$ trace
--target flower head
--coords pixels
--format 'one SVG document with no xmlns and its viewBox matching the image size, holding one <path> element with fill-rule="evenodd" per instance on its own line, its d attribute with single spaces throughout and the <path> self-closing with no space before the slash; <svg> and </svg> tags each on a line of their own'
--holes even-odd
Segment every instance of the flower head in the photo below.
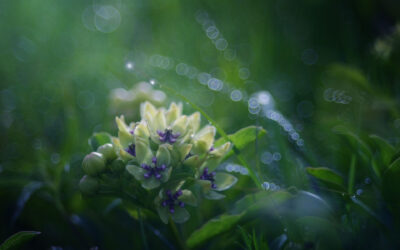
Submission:
<svg viewBox="0 0 400 250">
<path fill-rule="evenodd" d="M 174 193 L 174 194 L 170 191 L 172 190 L 167 190 L 166 193 L 167 198 L 162 201 L 161 204 L 162 207 L 168 207 L 169 211 L 169 212 L 173 214 L 175 211 L 175 206 L 177 205 L 182 208 L 185 206 L 184 202 L 178 200 L 178 199 L 182 194 L 182 190 L 179 190 Z"/>
<path fill-rule="evenodd" d="M 217 185 L 215 184 L 215 180 L 214 178 L 216 174 L 216 172 L 213 172 L 209 173 L 209 169 L 207 168 L 208 167 L 204 168 L 202 175 L 200 177 L 201 180 L 206 180 L 211 182 L 211 188 L 215 189 L 216 187 L 217 189 Z"/>
<path fill-rule="evenodd" d="M 216 133 L 216 127 L 209 125 L 201 127 L 200 113 L 196 112 L 187 116 L 182 114 L 182 104 L 171 103 L 168 109 L 155 107 L 148 102 L 141 104 L 140 112 L 142 119 L 137 122 L 126 123 L 124 116 L 116 117 L 116 122 L 118 129 L 118 137 L 112 137 L 112 144 L 103 145 L 95 152 L 88 156 L 83 165 L 85 172 L 95 178 L 100 176 L 100 174 L 115 173 L 133 182 L 139 182 L 142 188 L 148 190 L 159 189 L 159 194 L 154 201 L 154 205 L 162 221 L 166 223 L 171 219 L 178 223 L 185 222 L 190 216 L 185 205 L 197 205 L 197 200 L 190 190 L 181 188 L 189 184 L 188 180 L 192 180 L 201 185 L 205 197 L 211 199 L 219 199 L 225 196 L 217 193 L 230 187 L 236 182 L 236 178 L 229 174 L 215 171 L 219 163 L 231 148 L 229 142 L 224 143 L 214 140 Z M 88 189 L 86 183 L 91 184 L 90 188 L 95 187 L 96 181 L 89 182 L 88 176 L 80 185 L 93 193 L 97 192 Z M 126 170 L 130 175 L 120 175 Z M 142 189 L 138 192 L 138 196 L 144 193 Z M 129 184 L 131 188 L 137 186 Z"/>
</svg>

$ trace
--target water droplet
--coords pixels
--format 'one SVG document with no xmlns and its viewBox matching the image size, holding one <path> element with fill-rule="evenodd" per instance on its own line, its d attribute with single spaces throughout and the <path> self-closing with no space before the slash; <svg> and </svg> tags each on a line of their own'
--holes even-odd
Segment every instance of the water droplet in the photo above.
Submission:
<svg viewBox="0 0 400 250">
<path fill-rule="evenodd" d="M 239 101 L 242 99 L 242 92 L 239 90 L 233 90 L 231 93 L 230 98 L 231 96 L 232 101 L 238 102 Z"/>
<path fill-rule="evenodd" d="M 273 159 L 272 158 L 272 154 L 270 152 L 266 151 L 264 152 L 263 152 L 261 156 L 261 160 L 264 164 L 268 164 L 272 163 Z"/>
<path fill-rule="evenodd" d="M 272 157 L 273 157 L 273 160 L 277 161 L 281 160 L 281 154 L 279 152 L 275 152 Z"/>
<path fill-rule="evenodd" d="M 177 63 L 176 69 L 176 73 L 179 75 L 186 75 L 188 71 L 188 66 L 184 63 L 179 63 L 178 65 Z"/>
<path fill-rule="evenodd" d="M 228 46 L 228 42 L 225 39 L 221 38 L 219 39 L 215 42 L 215 44 L 216 48 L 221 51 L 225 50 Z"/>
<path fill-rule="evenodd" d="M 240 173 L 243 175 L 248 175 L 248 169 L 247 169 L 243 167 L 240 169 Z"/>
<path fill-rule="evenodd" d="M 231 49 L 226 49 L 228 50 L 225 50 L 224 54 L 224 58 L 229 61 L 231 61 L 235 59 L 236 55 L 236 51 Z"/>
<path fill-rule="evenodd" d="M 60 155 L 57 153 L 53 153 L 51 156 L 51 162 L 54 164 L 56 164 L 60 162 Z"/>
<path fill-rule="evenodd" d="M 363 191 L 362 189 L 357 189 L 356 194 L 358 196 L 362 195 Z"/>
<path fill-rule="evenodd" d="M 366 179 L 365 177 L 364 183 L 368 185 L 372 183 L 371 179 L 368 177 Z"/>
<path fill-rule="evenodd" d="M 308 65 L 312 65 L 316 63 L 318 60 L 318 53 L 312 49 L 307 49 L 302 52 L 301 60 L 302 60 L 304 64 Z"/>
<path fill-rule="evenodd" d="M 132 62 L 126 62 L 125 67 L 128 71 L 129 69 L 129 71 L 134 69 L 134 63 Z"/>
<path fill-rule="evenodd" d="M 250 70 L 247 68 L 240 68 L 239 71 L 239 77 L 243 80 L 245 80 L 249 78 L 250 76 Z"/>
<path fill-rule="evenodd" d="M 223 88 L 223 82 L 220 80 L 216 78 L 213 78 L 209 79 L 208 83 L 208 87 L 212 90 L 219 91 Z"/>
<path fill-rule="evenodd" d="M 263 184 L 262 182 L 262 188 L 265 190 L 269 190 L 270 188 L 270 184 L 268 182 L 264 182 Z"/>
<path fill-rule="evenodd" d="M 95 11 L 95 25 L 97 29 L 98 30 L 104 33 L 110 33 L 114 31 L 119 27 L 121 20 L 120 12 L 115 8 L 109 5 L 105 5 L 100 7 Z"/>
</svg>

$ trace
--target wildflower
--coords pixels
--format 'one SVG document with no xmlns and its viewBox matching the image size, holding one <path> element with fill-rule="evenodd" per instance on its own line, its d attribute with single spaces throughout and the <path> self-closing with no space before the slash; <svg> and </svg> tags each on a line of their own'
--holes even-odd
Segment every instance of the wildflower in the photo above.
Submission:
<svg viewBox="0 0 400 250">
<path fill-rule="evenodd" d="M 209 173 L 209 169 L 206 167 L 203 171 L 202 175 L 200 177 L 201 180 L 206 180 L 211 182 L 211 188 L 215 189 L 216 187 L 217 189 L 217 185 L 215 184 L 215 180 L 214 178 L 216 174 L 217 173 L 213 172 Z"/>
<path fill-rule="evenodd" d="M 125 149 L 125 151 L 133 156 L 136 156 L 135 143 L 134 145 L 133 143 L 129 145 L 128 148 Z"/>
<path fill-rule="evenodd" d="M 173 221 L 178 223 L 182 223 L 186 221 L 190 218 L 190 214 L 188 212 L 185 208 L 186 204 L 192 206 L 197 206 L 197 200 L 190 190 L 185 190 L 177 189 L 174 191 L 169 189 L 165 191 L 164 190 L 160 190 L 159 194 L 154 201 L 157 208 L 158 213 L 161 219 L 164 223 L 168 223 L 168 219 L 170 216 Z"/>
<path fill-rule="evenodd" d="M 143 120 L 146 121 L 150 135 L 151 140 L 156 143 L 159 144 L 167 143 L 171 144 L 178 143 L 183 143 L 188 140 L 191 133 L 191 127 L 189 126 L 189 122 L 188 117 L 182 114 L 182 105 L 180 104 L 171 103 L 171 104 L 168 110 L 163 109 L 165 108 L 156 109 L 153 105 L 148 102 L 146 102 L 141 105 L 141 115 Z"/>
<path fill-rule="evenodd" d="M 182 194 L 182 190 L 180 190 L 176 191 L 173 195 L 172 193 L 169 189 L 168 191 L 166 191 L 167 198 L 161 202 L 162 207 L 168 207 L 170 213 L 173 214 L 175 211 L 175 205 L 177 205 L 182 208 L 184 207 L 184 202 L 178 200 L 179 196 L 183 195 Z"/>
<path fill-rule="evenodd" d="M 168 143 L 172 144 L 176 142 L 177 139 L 180 135 L 180 133 L 178 132 L 175 134 L 174 135 L 171 129 L 165 129 L 165 131 L 163 132 L 159 130 L 158 129 L 157 133 L 160 137 L 160 141 L 164 143 Z"/>
<path fill-rule="evenodd" d="M 125 121 L 124 116 L 119 116 L 121 117 L 116 117 L 116 121 L 118 128 L 118 138 L 113 138 L 113 144 L 115 145 L 118 156 L 126 161 L 134 159 L 136 155 L 136 149 L 134 133 L 135 133 L 137 124 L 133 123 L 132 123 L 128 126 Z"/>
<path fill-rule="evenodd" d="M 135 179 L 141 182 L 143 188 L 148 189 L 153 189 L 159 187 L 163 183 L 167 182 L 170 176 L 172 169 L 171 165 L 170 167 L 171 159 L 170 154 L 168 150 L 165 146 L 160 146 L 157 152 L 156 156 L 152 156 L 150 161 L 144 158 L 143 157 L 143 162 L 139 166 L 132 164 L 127 165 L 126 170 L 135 177 Z M 147 154 L 152 154 L 149 148 Z"/>
<path fill-rule="evenodd" d="M 114 188 L 115 183 L 110 180 L 115 176 L 123 177 L 132 182 L 138 181 L 145 190 L 153 190 L 159 188 L 159 195 L 155 197 L 154 204 L 161 219 L 165 224 L 170 219 L 178 223 L 182 223 L 189 219 L 190 215 L 186 209 L 186 205 L 197 206 L 197 200 L 190 190 L 180 188 L 191 183 L 200 184 L 202 192 L 207 199 L 220 199 L 225 196 L 219 192 L 228 189 L 236 183 L 236 177 L 226 173 L 215 171 L 219 163 L 231 148 L 230 142 L 223 144 L 215 141 L 216 130 L 215 126 L 207 125 L 201 128 L 200 123 L 200 113 L 196 112 L 188 116 L 182 114 L 182 104 L 171 103 L 168 109 L 162 108 L 156 108 L 148 102 L 144 102 L 140 109 L 142 120 L 126 124 L 124 116 L 116 117 L 116 123 L 118 127 L 118 137 L 112 137 L 112 144 L 108 143 L 99 147 L 97 152 L 93 152 L 86 157 L 83 163 L 83 167 L 86 174 L 91 176 L 83 177 L 80 185 L 83 192 L 89 194 L 97 193 L 99 180 L 91 177 L 103 173 L 104 181 L 109 181 L 108 188 Z M 144 193 L 139 190 L 134 194 L 139 196 Z M 122 174 L 126 170 L 132 177 Z M 129 192 L 136 192 L 130 188 Z M 111 172 L 113 175 L 105 176 Z M 120 184 L 115 188 L 120 189 Z M 111 171 L 105 171 L 106 167 Z"/>
</svg>

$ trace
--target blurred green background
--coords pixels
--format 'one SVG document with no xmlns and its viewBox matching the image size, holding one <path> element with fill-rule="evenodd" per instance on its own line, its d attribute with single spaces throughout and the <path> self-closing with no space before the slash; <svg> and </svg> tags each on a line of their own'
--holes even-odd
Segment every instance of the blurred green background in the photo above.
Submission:
<svg viewBox="0 0 400 250">
<path fill-rule="evenodd" d="M 79 163 L 90 150 L 87 140 L 95 132 L 106 130 L 115 135 L 114 115 L 120 112 L 111 108 L 111 91 L 117 88 L 129 89 L 143 81 L 154 83 L 154 88 L 163 91 L 162 85 L 170 87 L 204 109 L 228 134 L 248 125 L 261 125 L 268 131 L 267 136 L 243 152 L 267 189 L 285 189 L 291 187 L 317 192 L 332 204 L 339 234 L 343 234 L 341 247 L 348 249 L 383 248 L 394 249 L 400 244 L 391 233 L 399 232 L 398 198 L 388 198 L 382 178 L 386 166 L 377 160 L 371 168 L 371 159 L 382 159 L 386 153 L 378 150 L 363 158 L 361 143 L 355 144 L 338 134 L 352 133 L 360 138 L 375 134 L 383 138 L 398 152 L 400 141 L 400 23 L 400 2 L 393 0 L 308 0 L 222 1 L 138 0 L 92 0 L 80 1 L 44 0 L 40 1 L 0 0 L 0 242 L 19 230 L 33 230 L 43 232 L 30 243 L 29 249 L 87 249 L 98 246 L 102 249 L 122 249 L 143 248 L 138 221 L 122 208 L 120 199 L 86 199 L 81 196 L 77 184 L 82 174 Z M 324 194 L 318 183 L 307 175 L 305 166 L 324 166 L 334 169 L 346 178 L 352 158 L 357 159 L 358 167 L 352 190 L 384 221 L 383 229 L 374 222 L 369 223 L 369 216 L 349 209 L 338 197 Z M 204 204 L 198 217 L 180 228 L 183 239 L 209 219 L 233 207 L 232 202 L 257 189 L 233 158 L 220 167 L 236 174 L 241 180 L 235 189 L 227 193 L 227 200 Z M 145 225 L 151 248 L 179 248 L 167 227 L 157 221 Z M 222 235 L 199 248 L 242 247 L 240 232 L 234 229 L 228 234 Z M 272 216 L 265 219 L 271 227 L 266 233 L 253 224 L 243 224 L 247 231 L 256 228 L 274 250 L 274 239 L 284 232 L 281 224 Z M 304 249 L 310 246 L 288 235 L 285 245 L 279 245 L 275 248 Z M 397 196 L 398 186 L 389 186 L 389 196 Z M 182 101 L 171 93 L 166 92 L 167 101 Z M 190 104 L 184 103 L 184 112 L 194 111 Z M 350 226 L 344 221 L 353 220 Z"/>
</svg>

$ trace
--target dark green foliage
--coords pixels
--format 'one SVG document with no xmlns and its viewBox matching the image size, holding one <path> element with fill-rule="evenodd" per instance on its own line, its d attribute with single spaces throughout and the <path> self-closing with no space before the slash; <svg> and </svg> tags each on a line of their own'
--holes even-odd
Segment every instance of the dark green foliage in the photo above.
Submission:
<svg viewBox="0 0 400 250">
<path fill-rule="evenodd" d="M 31 239 L 40 234 L 40 232 L 32 231 L 22 231 L 17 233 L 16 233 L 11 236 L 4 241 L 0 246 L 0 250 L 8 250 L 17 249 L 21 248 L 22 245 L 27 242 Z"/>
</svg>

